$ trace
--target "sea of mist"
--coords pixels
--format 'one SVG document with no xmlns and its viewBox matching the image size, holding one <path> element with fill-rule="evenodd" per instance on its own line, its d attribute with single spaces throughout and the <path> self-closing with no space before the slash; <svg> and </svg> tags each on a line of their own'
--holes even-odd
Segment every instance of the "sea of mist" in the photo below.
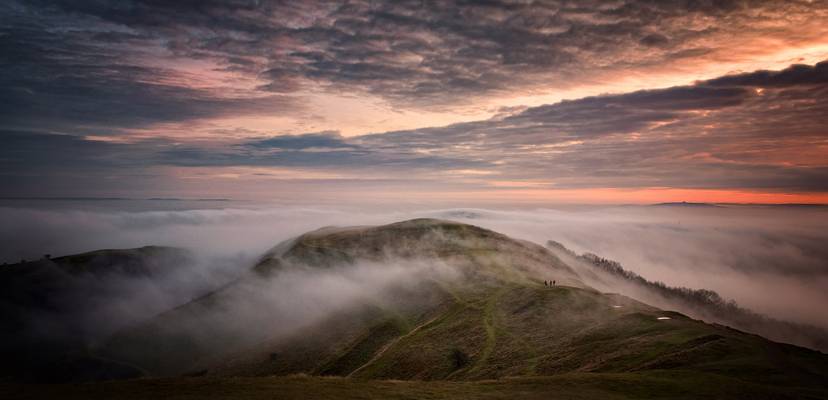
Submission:
<svg viewBox="0 0 828 400">
<path fill-rule="evenodd" d="M 419 217 L 435 217 L 470 223 L 541 244 L 552 239 L 579 253 L 589 252 L 620 262 L 626 269 L 671 286 L 711 289 L 749 309 L 778 319 L 809 324 L 828 329 L 828 290 L 828 207 L 718 205 L 538 207 L 446 208 L 437 209 L 417 206 L 396 207 L 285 205 L 215 200 L 193 201 L 162 200 L 136 201 L 115 200 L 5 201 L 0 206 L 0 263 L 41 258 L 45 254 L 56 256 L 107 248 L 129 248 L 151 245 L 177 246 L 191 250 L 200 260 L 185 272 L 199 275 L 198 286 L 183 284 L 188 276 L 174 275 L 176 279 L 148 285 L 118 304 L 113 313 L 153 298 L 167 299 L 156 307 L 144 308 L 143 315 L 194 295 L 195 288 L 218 287 L 246 272 L 260 255 L 277 244 L 305 232 L 325 226 L 375 225 Z"/>
</svg>

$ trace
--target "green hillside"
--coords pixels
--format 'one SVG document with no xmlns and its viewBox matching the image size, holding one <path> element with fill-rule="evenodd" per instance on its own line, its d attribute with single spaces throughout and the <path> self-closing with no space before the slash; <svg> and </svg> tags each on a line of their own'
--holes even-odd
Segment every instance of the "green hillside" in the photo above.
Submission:
<svg viewBox="0 0 828 400">
<path fill-rule="evenodd" d="M 741 386 L 743 393 L 786 393 L 798 397 L 827 396 L 828 356 L 813 350 L 777 343 L 723 326 L 707 324 L 675 312 L 663 311 L 618 294 L 602 293 L 585 285 L 575 272 L 545 248 L 473 226 L 439 220 L 414 220 L 384 226 L 318 230 L 276 247 L 265 256 L 246 280 L 266 279 L 298 266 L 327 269 L 347 268 L 360 262 L 389 263 L 401 260 L 444 264 L 459 272 L 453 280 L 438 276 L 388 289 L 394 294 L 381 301 L 354 304 L 287 335 L 271 335 L 266 323 L 222 326 L 209 317 L 243 292 L 241 282 L 211 294 L 116 336 L 100 353 L 162 376 L 197 375 L 211 379 L 298 374 L 347 377 L 352 379 L 291 378 L 256 381 L 287 388 L 306 383 L 319 391 L 335 382 L 343 390 L 359 390 L 364 379 L 413 382 L 376 390 L 383 397 L 426 390 L 417 381 L 442 381 L 430 395 L 436 398 L 463 390 L 485 399 L 508 387 L 533 395 L 556 393 L 599 394 L 603 397 L 653 395 L 663 390 L 674 395 L 705 392 L 726 395 Z M 238 329 L 254 329 L 258 332 L 239 340 Z M 547 385 L 562 385 L 560 391 L 548 390 Z M 543 284 L 554 279 L 555 287 Z"/>
</svg>

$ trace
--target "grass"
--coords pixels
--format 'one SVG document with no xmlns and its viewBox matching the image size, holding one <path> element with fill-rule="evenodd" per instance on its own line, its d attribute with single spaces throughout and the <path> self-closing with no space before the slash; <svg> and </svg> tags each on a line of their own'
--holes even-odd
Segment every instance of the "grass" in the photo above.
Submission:
<svg viewBox="0 0 828 400">
<path fill-rule="evenodd" d="M 410 381 L 376 380 L 302 376 L 216 379 L 206 378 L 146 379 L 88 384 L 42 385 L 0 384 L 0 397 L 9 400 L 56 398 L 67 400 L 76 399 L 135 399 L 158 398 L 181 400 L 198 399 L 409 399 L 607 399 L 695 399 L 707 398 L 728 399 L 819 399 L 828 396 L 825 390 L 798 388 L 781 388 L 692 371 L 650 371 L 646 373 L 570 373 L 550 377 L 512 378 L 478 381 Z"/>
<path fill-rule="evenodd" d="M 319 375 L 333 375 L 344 376 L 352 373 L 366 364 L 379 352 L 386 346 L 408 330 L 406 322 L 396 318 L 391 318 L 371 328 L 364 336 L 360 338 L 349 348 L 345 352 L 330 363 L 321 369 Z"/>
<path fill-rule="evenodd" d="M 486 334 L 486 340 L 481 351 L 474 364 L 468 373 L 472 375 L 483 366 L 485 365 L 494 350 L 497 340 L 497 329 L 495 325 L 495 321 L 494 310 L 499 298 L 506 292 L 507 288 L 504 287 L 495 291 L 487 300 L 483 312 L 482 318 L 483 324 Z"/>
<path fill-rule="evenodd" d="M 724 327 L 706 324 L 677 313 L 665 312 L 624 297 L 576 287 L 508 284 L 470 291 L 454 288 L 453 306 L 424 329 L 395 342 L 358 374 L 360 378 L 447 380 L 477 380 L 556 375 L 581 372 L 624 373 L 677 369 L 715 374 L 724 377 L 783 386 L 821 387 L 820 381 L 828 373 L 825 357 L 814 352 L 771 342 Z M 470 356 L 470 363 L 458 369 L 451 360 L 458 350 Z M 668 314 L 672 319 L 663 321 L 656 318 Z M 623 308 L 612 308 L 620 303 Z"/>
<path fill-rule="evenodd" d="M 639 379 L 644 384 L 659 387 L 666 385 L 675 393 L 686 388 L 692 393 L 693 385 L 678 382 L 700 376 L 711 377 L 743 386 L 755 385 L 757 394 L 772 386 L 774 394 L 786 387 L 805 394 L 823 389 L 827 370 L 825 356 L 806 350 L 774 343 L 724 327 L 706 324 L 676 313 L 662 311 L 622 296 L 605 294 L 586 288 L 513 283 L 466 285 L 434 285 L 435 290 L 442 291 L 443 305 L 431 314 L 403 314 L 377 308 L 375 312 L 386 317 L 367 319 L 363 329 L 356 317 L 338 316 L 351 326 L 348 330 L 325 322 L 301 334 L 305 345 L 282 346 L 274 362 L 261 361 L 247 369 L 238 369 L 232 374 L 251 375 L 281 374 L 302 371 L 319 375 L 351 376 L 355 379 L 334 380 L 357 389 L 365 379 L 383 383 L 389 379 L 431 382 L 439 386 L 450 381 L 474 381 L 484 386 L 473 386 L 480 396 L 489 396 L 484 383 L 490 380 L 520 382 L 515 388 L 541 394 L 529 382 L 536 378 L 544 382 L 563 382 L 587 393 L 588 381 L 571 382 L 581 374 L 596 378 L 595 384 L 606 381 L 602 395 L 615 396 L 614 382 Z M 278 369 L 280 365 L 289 365 L 292 360 L 300 360 L 301 369 Z M 321 332 L 337 332 L 336 338 L 313 339 Z M 724 394 L 731 390 L 728 385 L 712 386 Z M 441 399 L 442 394 L 428 392 L 428 396 Z M 673 319 L 661 321 L 656 318 L 665 314 Z M 416 394 L 423 388 L 406 385 Z M 643 394 L 625 387 L 621 392 Z M 293 388 L 294 381 L 278 381 Z M 461 386 L 448 386 L 451 394 Z M 568 380 L 556 381 L 561 376 L 570 376 Z M 670 371 L 681 371 L 680 375 L 669 375 Z M 392 391 L 377 396 L 394 396 Z M 323 357 L 315 357 L 311 354 L 328 354 Z M 330 349 L 319 352 L 320 345 Z"/>
<path fill-rule="evenodd" d="M 5 385 L 6 392 L 17 396 L 65 393 L 67 398 L 216 398 L 221 397 L 250 398 L 457 398 L 480 399 L 511 398 L 826 398 L 828 359 L 824 354 L 767 341 L 763 338 L 658 309 L 623 296 L 599 292 L 584 285 L 541 248 L 529 246 L 489 231 L 429 221 L 411 221 L 374 229 L 340 230 L 303 236 L 287 255 L 324 267 L 355 259 L 374 258 L 396 250 L 403 256 L 413 247 L 457 268 L 465 279 L 427 282 L 421 287 L 395 288 L 393 300 L 340 312 L 277 343 L 264 341 L 237 354 L 228 351 L 232 344 L 208 330 L 210 345 L 191 349 L 175 335 L 161 336 L 167 352 L 150 366 L 159 371 L 171 361 L 186 366 L 190 360 L 227 351 L 204 366 L 206 377 L 139 380 L 88 385 L 30 387 Z M 160 319 L 145 332 L 125 332 L 123 347 L 137 351 L 153 344 L 169 325 Z M 198 316 L 211 305 L 199 301 L 166 316 L 171 321 Z M 550 276 L 563 283 L 550 288 L 540 282 Z M 301 371 L 315 376 L 284 376 Z M 399 244 L 389 251 L 388 243 Z"/>
</svg>

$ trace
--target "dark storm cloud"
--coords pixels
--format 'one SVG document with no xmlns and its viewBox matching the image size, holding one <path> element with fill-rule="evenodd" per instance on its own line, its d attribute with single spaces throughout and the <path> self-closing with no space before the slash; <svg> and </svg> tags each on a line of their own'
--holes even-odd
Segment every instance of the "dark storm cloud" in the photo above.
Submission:
<svg viewBox="0 0 828 400">
<path fill-rule="evenodd" d="M 64 164 L 76 167 L 94 167 L 108 164 L 104 161 L 109 157 L 114 147 L 110 143 L 90 141 L 74 136 L 47 134 L 35 134 L 27 132 L 0 130 L 0 139 L 4 145 L 0 147 L 0 165 L 5 173 L 12 171 L 19 172 L 20 167 L 43 167 L 52 168 Z"/>
<path fill-rule="evenodd" d="M 190 87 L 175 80 L 181 78 L 173 69 L 149 65 L 145 61 L 164 57 L 149 45 L 153 42 L 164 42 L 164 38 L 83 12 L 86 8 L 95 9 L 90 2 L 73 2 L 80 10 L 64 10 L 56 5 L 42 2 L 19 3 L 12 1 L 0 7 L 0 84 L 4 89 L 0 94 L 0 117 L 5 128 L 43 129 L 82 133 L 112 132 L 124 128 L 139 127 L 161 122 L 187 121 L 202 118 L 298 108 L 290 98 L 277 95 L 249 97 L 225 97 L 208 90 Z"/>
<path fill-rule="evenodd" d="M 134 80 L 153 72 L 141 68 L 113 66 L 103 67 L 89 67 L 77 66 L 69 70 L 56 71 L 53 66 L 34 67 L 20 65 L 20 76 L 1 76 L 0 83 L 5 89 L 0 94 L 0 100 L 4 105 L 0 110 L 0 115 L 6 127 L 20 127 L 98 133 L 107 128 L 104 132 L 110 133 L 122 128 L 141 127 L 156 123 L 184 121 L 218 116 L 260 112 L 269 109 L 295 108 L 290 100 L 276 96 L 256 99 L 221 99 L 205 91 L 175 86 L 142 82 Z"/>
<path fill-rule="evenodd" d="M 81 193 L 86 189 L 103 187 L 111 191 L 135 186 L 139 183 L 144 187 L 152 188 L 170 177 L 156 168 L 173 167 L 285 167 L 343 171 L 357 174 L 356 179 L 373 175 L 379 170 L 399 176 L 426 171 L 489 167 L 488 162 L 460 157 L 423 155 L 401 149 L 374 149 L 361 147 L 332 132 L 280 136 L 233 144 L 221 143 L 218 148 L 210 143 L 185 145 L 168 139 L 155 139 L 130 142 L 113 142 L 88 139 L 72 135 L 0 130 L 0 140 L 4 145 L 0 147 L 0 186 L 7 188 L 10 196 L 36 195 L 45 191 L 51 195 L 62 192 Z"/>
<path fill-rule="evenodd" d="M 290 167 L 340 171 L 352 174 L 369 173 L 374 174 L 381 171 L 386 174 L 417 173 L 448 169 L 491 167 L 488 162 L 449 154 L 435 155 L 423 155 L 400 148 L 372 149 L 342 142 L 340 147 L 333 148 L 312 146 L 309 144 L 318 141 L 317 134 L 310 134 L 308 139 L 296 134 L 290 141 L 282 141 L 277 138 L 267 139 L 241 144 L 218 150 L 193 146 L 177 146 L 163 150 L 158 155 L 158 162 L 163 165 L 192 167 L 241 166 L 274 167 Z"/>
<path fill-rule="evenodd" d="M 103 142 L 62 135 L 38 135 L 22 132 L 3 132 L 2 163 L 6 177 L 56 171 L 55 175 L 94 169 L 123 171 L 158 166 L 213 167 L 252 166 L 330 170 L 357 176 L 380 173 L 411 178 L 454 170 L 478 170 L 488 174 L 479 183 L 485 185 L 487 179 L 548 181 L 560 188 L 623 187 L 731 188 L 804 192 L 828 191 L 828 171 L 822 150 L 828 122 L 828 82 L 824 78 L 827 62 L 811 66 L 796 65 L 782 71 L 764 71 L 728 76 L 687 86 L 587 98 L 531 108 L 488 120 L 439 127 L 345 138 L 332 131 L 215 144 L 179 143 L 161 139 L 122 143 Z"/>
<path fill-rule="evenodd" d="M 828 168 L 819 149 L 824 144 L 828 122 L 828 82 L 825 78 L 826 62 L 811 66 L 797 65 L 778 72 L 762 71 L 719 78 L 689 86 L 586 98 L 533 108 L 502 118 L 443 127 L 365 136 L 353 139 L 364 146 L 381 148 L 400 147 L 435 154 L 464 154 L 468 157 L 487 160 L 498 166 L 494 169 L 505 179 L 550 179 L 560 187 L 651 187 L 734 188 L 809 191 L 828 191 Z"/>
<path fill-rule="evenodd" d="M 346 142 L 342 136 L 335 132 L 320 132 L 318 133 L 311 133 L 300 135 L 282 135 L 248 143 L 247 146 L 262 148 L 274 148 L 299 150 L 312 148 L 325 149 L 341 149 L 354 148 L 355 146 Z"/>
<path fill-rule="evenodd" d="M 475 2 L 358 2 L 309 9 L 264 6 L 257 10 L 274 16 L 300 14 L 306 16 L 298 26 L 271 26 L 263 33 L 254 34 L 247 43 L 237 40 L 235 50 L 251 53 L 249 45 L 278 42 L 288 38 L 299 50 L 288 48 L 277 55 L 268 55 L 268 74 L 273 81 L 269 86 L 278 92 L 297 87 L 303 79 L 332 85 L 360 88 L 387 98 L 399 104 L 428 104 L 452 102 L 493 92 L 526 89 L 526 85 L 565 86 L 567 79 L 595 72 L 657 64 L 702 55 L 714 50 L 710 41 L 701 44 L 700 40 L 731 30 L 747 35 L 757 23 L 782 15 L 800 16 L 821 8 L 819 4 L 778 3 L 761 1 L 679 2 L 624 1 L 612 3 L 523 2 L 505 1 Z M 223 16 L 217 20 L 228 19 L 227 26 L 235 30 L 234 18 Z M 202 45 L 213 50 L 212 41 Z"/>
<path fill-rule="evenodd" d="M 737 31 L 742 38 L 761 31 L 762 23 L 786 18 L 799 21 L 815 18 L 827 8 L 820 2 L 728 1 L 527 2 L 509 1 L 465 2 L 401 2 L 141 1 L 10 1 L 0 6 L 0 82 L 4 86 L 2 114 L 6 127 L 59 128 L 103 126 L 115 129 L 223 115 L 287 113 L 301 100 L 290 96 L 311 84 L 337 90 L 370 92 L 404 106 L 432 106 L 470 100 L 478 96 L 568 85 L 576 78 L 703 55 L 714 50 L 719 37 Z M 257 87 L 232 95 L 191 87 L 173 65 L 182 60 L 214 62 L 216 70 L 237 72 L 265 82 Z M 157 61 L 169 61 L 170 66 L 155 65 Z"/>
<path fill-rule="evenodd" d="M 760 71 L 735 75 L 727 76 L 707 81 L 707 85 L 712 86 L 740 86 L 763 87 L 803 86 L 810 85 L 824 85 L 828 84 L 828 62 L 821 62 L 812 67 L 807 65 L 794 65 L 780 71 Z"/>
<path fill-rule="evenodd" d="M 0 130 L 0 185 L 3 189 L 3 196 L 13 197 L 28 196 L 87 196 L 93 188 L 105 188 L 103 193 L 115 193 L 126 188 L 137 191 L 153 189 L 166 178 L 152 169 L 158 162 L 156 152 L 166 143 L 155 141 L 133 144 L 123 144 L 89 140 L 77 136 L 7 130 Z"/>
<path fill-rule="evenodd" d="M 753 93 L 741 87 L 715 88 L 700 86 L 680 87 L 663 90 L 643 91 L 620 95 L 590 97 L 527 109 L 519 113 L 493 120 L 457 124 L 445 127 L 393 132 L 366 136 L 354 140 L 383 146 L 390 144 L 420 147 L 434 150 L 443 148 L 447 145 L 469 146 L 490 145 L 516 147 L 555 144 L 569 140 L 596 139 L 609 135 L 625 134 L 645 129 L 656 123 L 674 120 L 686 116 L 691 112 L 716 110 L 739 105 Z"/>
</svg>

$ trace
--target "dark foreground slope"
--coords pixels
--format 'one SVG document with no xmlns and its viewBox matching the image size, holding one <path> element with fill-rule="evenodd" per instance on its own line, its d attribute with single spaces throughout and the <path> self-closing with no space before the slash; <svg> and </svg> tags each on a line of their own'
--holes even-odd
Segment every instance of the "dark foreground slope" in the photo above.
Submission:
<svg viewBox="0 0 828 400">
<path fill-rule="evenodd" d="M 96 357 L 89 353 L 89 343 L 106 336 L 109 328 L 115 325 L 102 309 L 111 309 L 126 297 L 128 288 L 164 277 L 192 262 L 192 255 L 185 250 L 169 247 L 147 246 L 142 248 L 101 250 L 71 256 L 47 258 L 0 267 L 0 352 L 0 376 L 12 376 L 20 379 L 54 381 L 139 376 L 139 372 L 130 367 Z M 139 310 L 131 309 L 134 318 L 140 318 Z M 124 315 L 119 319 L 128 323 L 130 315 Z"/>
<path fill-rule="evenodd" d="M 576 400 L 610 399 L 614 400 L 657 399 L 818 399 L 825 399 L 825 391 L 803 388 L 793 389 L 744 381 L 692 371 L 651 371 L 646 373 L 569 373 L 546 377 L 524 377 L 479 381 L 427 381 L 372 380 L 302 376 L 241 378 L 175 378 L 114 381 L 91 384 L 57 385 L 42 385 L 0 384 L 0 398 L 12 400 L 56 399 L 73 400 L 119 399 L 124 400 L 161 399 L 181 400 L 198 399 L 238 399 L 242 400 L 263 399 L 327 400 L 352 399 L 453 399 L 484 400 L 504 399 L 549 400 L 559 399 Z"/>
</svg>

